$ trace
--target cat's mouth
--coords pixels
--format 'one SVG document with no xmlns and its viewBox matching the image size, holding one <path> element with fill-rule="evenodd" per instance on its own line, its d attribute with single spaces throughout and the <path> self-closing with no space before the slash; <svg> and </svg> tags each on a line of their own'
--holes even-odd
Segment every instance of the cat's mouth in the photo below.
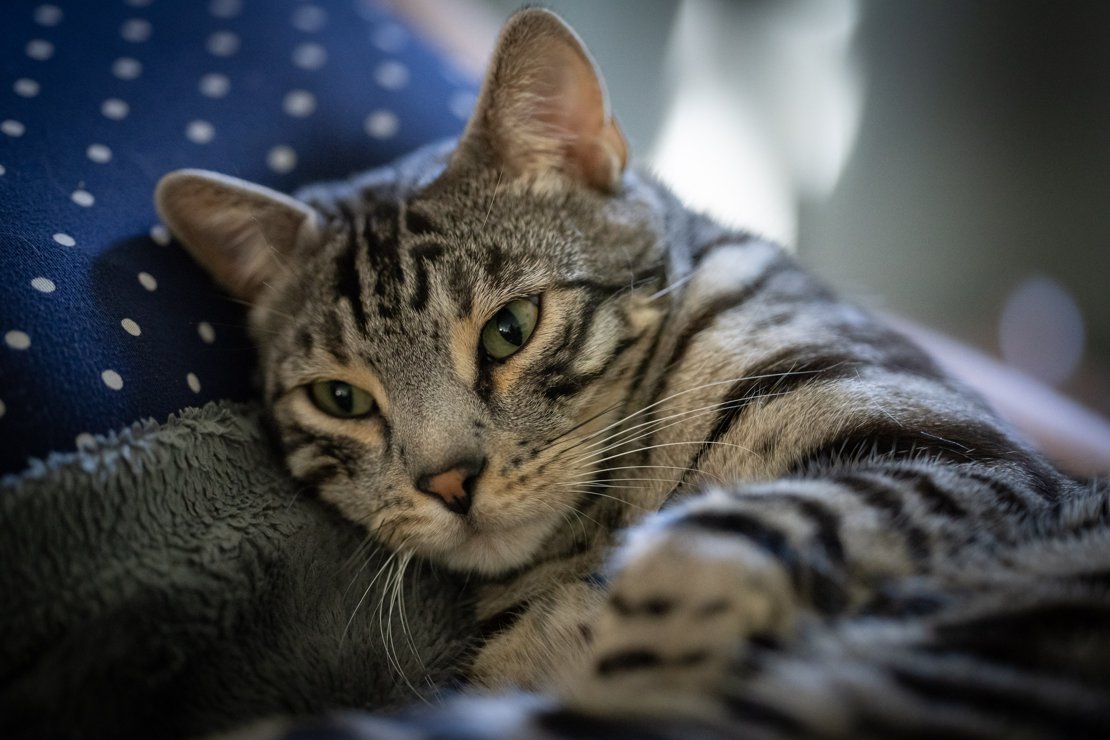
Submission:
<svg viewBox="0 0 1110 740">
<path fill-rule="evenodd" d="M 512 517 L 484 514 L 479 510 L 472 510 L 464 515 L 455 515 L 446 523 L 440 522 L 422 527 L 423 532 L 406 541 L 425 556 L 452 570 L 463 572 L 476 572 L 493 576 L 527 565 L 558 523 L 558 517 L 535 515 L 527 517 Z"/>
</svg>

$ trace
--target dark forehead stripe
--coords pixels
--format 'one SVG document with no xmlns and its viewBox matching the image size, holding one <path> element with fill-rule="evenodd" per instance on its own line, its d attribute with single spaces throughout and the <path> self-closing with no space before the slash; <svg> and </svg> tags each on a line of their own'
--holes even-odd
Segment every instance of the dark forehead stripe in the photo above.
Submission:
<svg viewBox="0 0 1110 740">
<path fill-rule="evenodd" d="M 328 309 L 323 317 L 322 335 L 320 338 L 324 349 L 340 362 L 346 364 L 349 360 L 349 353 L 343 339 L 342 323 L 335 309 Z"/>
<path fill-rule="evenodd" d="M 392 202 L 381 202 L 374 205 L 365 216 L 363 234 L 366 241 L 366 252 L 369 266 L 374 282 L 373 292 L 376 297 L 379 316 L 389 318 L 397 315 L 400 301 L 400 291 L 406 280 L 401 259 L 399 235 L 399 209 L 397 204 Z"/>
<path fill-rule="evenodd" d="M 453 269 L 444 270 L 449 293 L 457 308 L 457 317 L 462 319 L 468 316 L 473 309 L 474 279 L 474 270 L 459 269 L 454 265 L 450 265 Z"/>
<path fill-rule="evenodd" d="M 444 252 L 444 247 L 437 244 L 425 244 L 413 248 L 411 252 L 413 260 L 413 267 L 415 274 L 415 286 L 410 299 L 410 305 L 414 311 L 422 311 L 427 304 L 429 293 L 429 280 L 428 271 L 442 256 Z"/>
<path fill-rule="evenodd" d="M 303 327 L 298 330 L 295 339 L 297 348 L 301 354 L 306 355 L 311 354 L 314 344 L 314 340 L 313 333 L 307 327 Z"/>
<path fill-rule="evenodd" d="M 526 271 L 523 262 L 509 251 L 497 245 L 489 245 L 485 250 L 482 266 L 486 279 L 497 285 L 513 284 L 517 283 L 524 278 Z"/>
<path fill-rule="evenodd" d="M 365 334 L 367 327 L 367 318 L 363 304 L 362 283 L 358 262 L 359 244 L 356 223 L 352 222 L 348 226 L 347 241 L 336 257 L 335 266 L 335 279 L 334 288 L 338 297 L 347 299 L 357 327 Z"/>
<path fill-rule="evenodd" d="M 387 254 L 395 254 L 399 246 L 399 220 L 400 216 L 399 203 L 390 201 L 383 201 L 374 204 L 366 215 L 364 232 L 371 252 L 381 252 Z"/>
<path fill-rule="evenodd" d="M 405 210 L 405 225 L 408 232 L 415 236 L 439 235 L 440 231 L 433 221 L 424 213 L 416 208 L 410 207 Z"/>
</svg>

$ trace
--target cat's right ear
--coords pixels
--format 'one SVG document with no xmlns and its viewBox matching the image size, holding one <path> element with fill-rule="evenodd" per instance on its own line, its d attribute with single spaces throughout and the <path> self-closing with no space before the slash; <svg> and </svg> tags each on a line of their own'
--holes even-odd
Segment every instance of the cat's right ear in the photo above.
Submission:
<svg viewBox="0 0 1110 740">
<path fill-rule="evenodd" d="M 474 161 L 497 167 L 511 177 L 524 177 L 540 184 L 553 182 L 552 176 L 605 192 L 616 190 L 628 159 L 627 143 L 611 111 L 604 81 L 580 37 L 554 13 L 540 8 L 526 8 L 515 13 L 502 29 L 477 104 L 452 161 L 459 167 Z"/>
<path fill-rule="evenodd" d="M 200 264 L 231 294 L 252 303 L 262 289 L 283 266 L 282 262 L 299 246 L 319 238 L 319 215 L 307 205 L 281 193 L 243 180 L 204 170 L 184 169 L 166 174 L 157 185 L 154 198 L 157 211 L 161 219 Z"/>
</svg>

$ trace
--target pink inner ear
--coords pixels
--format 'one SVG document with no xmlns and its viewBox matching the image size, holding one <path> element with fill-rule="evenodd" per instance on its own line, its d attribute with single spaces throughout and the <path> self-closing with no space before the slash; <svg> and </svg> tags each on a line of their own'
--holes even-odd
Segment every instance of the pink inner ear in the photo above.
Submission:
<svg viewBox="0 0 1110 740">
<path fill-rule="evenodd" d="M 626 163 L 627 147 L 622 133 L 614 120 L 609 116 L 604 91 L 591 62 L 576 49 L 560 42 L 549 43 L 540 58 L 546 63 L 539 69 L 544 77 L 538 83 L 541 104 L 535 114 L 536 120 L 547 127 L 559 139 L 564 171 L 591 186 L 605 190 L 612 190 Z"/>
<path fill-rule="evenodd" d="M 533 8 L 517 12 L 503 30 L 475 113 L 452 160 L 459 168 L 469 162 L 498 167 L 512 176 L 548 182 L 546 176 L 560 174 L 584 186 L 604 191 L 615 190 L 627 160 L 627 145 L 619 128 L 610 116 L 604 86 L 587 51 L 572 30 L 550 12 Z"/>
<path fill-rule="evenodd" d="M 600 88 L 587 64 L 572 50 L 562 47 L 549 53 L 549 63 L 542 70 L 545 75 L 541 92 L 543 103 L 537 115 L 540 120 L 554 127 L 570 139 L 586 138 L 600 130 L 606 116 L 604 100 Z"/>
</svg>

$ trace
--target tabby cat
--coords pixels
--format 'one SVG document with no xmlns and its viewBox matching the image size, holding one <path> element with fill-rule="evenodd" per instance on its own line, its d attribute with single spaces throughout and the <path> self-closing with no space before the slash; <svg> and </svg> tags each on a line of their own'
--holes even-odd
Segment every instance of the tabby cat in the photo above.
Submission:
<svg viewBox="0 0 1110 740">
<path fill-rule="evenodd" d="M 478 610 L 484 629 L 466 676 L 473 687 L 526 689 L 563 700 L 551 705 L 511 695 L 415 714 L 407 727 L 443 732 L 448 717 L 477 734 L 575 733 L 606 717 L 692 719 L 706 732 L 866 737 L 898 735 L 1022 736 L 1095 734 L 1110 727 L 1110 500 L 1106 489 L 1062 476 L 915 347 L 805 274 L 777 246 L 688 212 L 659 182 L 626 168 L 627 148 L 594 65 L 575 33 L 548 11 L 528 8 L 505 26 L 474 114 L 456 149 L 434 148 L 344 184 L 310 186 L 296 199 L 219 174 L 187 169 L 166 175 L 155 194 L 160 215 L 191 252 L 230 292 L 251 304 L 250 327 L 259 347 L 264 393 L 292 475 L 395 550 L 486 578 Z M 466 713 L 498 705 L 497 722 Z"/>
</svg>

